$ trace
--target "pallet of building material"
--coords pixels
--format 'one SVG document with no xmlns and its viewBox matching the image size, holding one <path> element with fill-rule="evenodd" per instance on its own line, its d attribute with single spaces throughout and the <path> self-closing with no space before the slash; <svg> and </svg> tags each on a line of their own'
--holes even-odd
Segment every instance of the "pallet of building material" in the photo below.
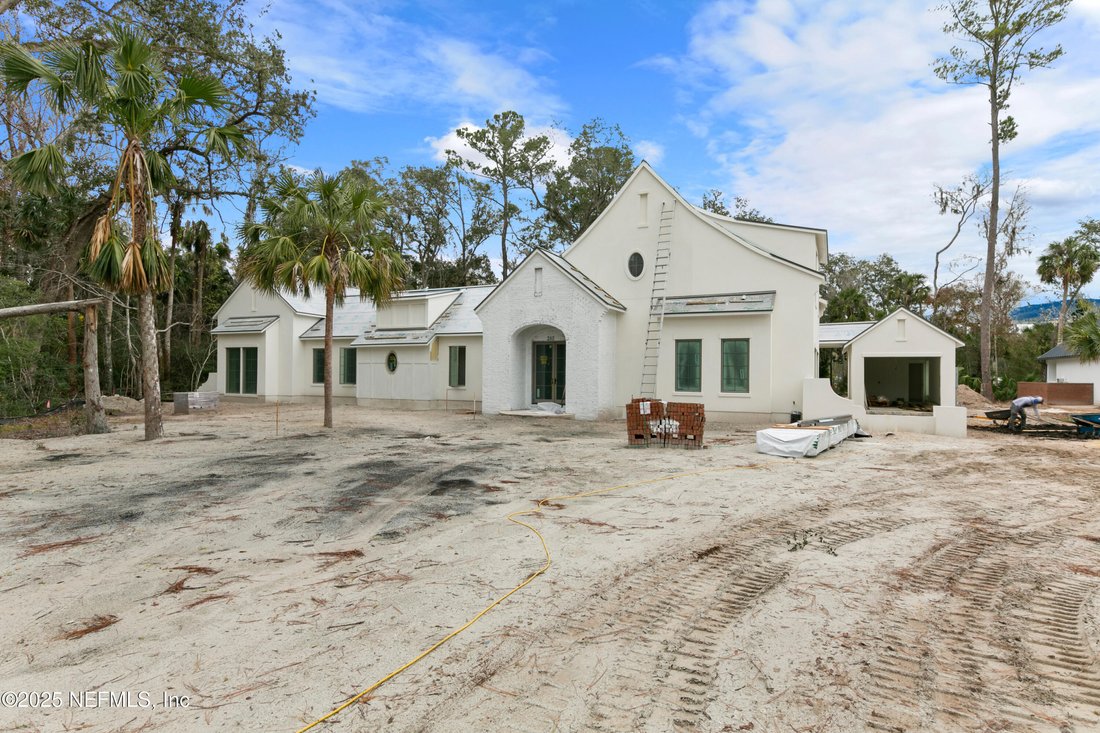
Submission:
<svg viewBox="0 0 1100 733">
<path fill-rule="evenodd" d="M 214 392 L 177 392 L 173 394 L 174 414 L 186 414 L 192 410 L 196 410 L 213 409 L 218 407 L 218 393 Z"/>
<path fill-rule="evenodd" d="M 761 453 L 783 457 L 813 457 L 832 447 L 832 429 L 808 428 L 804 429 L 793 426 L 784 426 L 756 431 L 756 450 Z"/>
<path fill-rule="evenodd" d="M 679 445 L 690 448 L 702 448 L 706 421 L 704 404 L 668 402 L 665 409 L 666 419 L 675 425 L 674 431 L 668 435 L 668 444 Z"/>
<path fill-rule="evenodd" d="M 664 417 L 664 406 L 661 401 L 648 398 L 636 398 L 626 405 L 628 445 L 633 446 L 648 446 L 656 437 L 653 426 L 661 421 Z"/>
</svg>

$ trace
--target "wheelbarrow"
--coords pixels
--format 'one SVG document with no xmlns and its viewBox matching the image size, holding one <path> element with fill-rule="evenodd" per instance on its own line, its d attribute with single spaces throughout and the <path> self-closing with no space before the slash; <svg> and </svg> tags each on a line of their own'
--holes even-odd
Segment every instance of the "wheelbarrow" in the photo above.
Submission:
<svg viewBox="0 0 1100 733">
<path fill-rule="evenodd" d="M 1025 413 L 1021 410 L 1013 417 L 1011 409 L 1001 409 L 997 410 L 984 411 L 985 417 L 992 421 L 997 426 L 1003 426 L 1015 433 L 1019 433 L 1023 431 L 1027 421 Z"/>
<path fill-rule="evenodd" d="M 1091 414 L 1082 414 L 1070 415 L 1071 419 L 1076 426 L 1078 436 L 1094 438 L 1100 437 L 1100 413 L 1093 413 Z"/>
</svg>

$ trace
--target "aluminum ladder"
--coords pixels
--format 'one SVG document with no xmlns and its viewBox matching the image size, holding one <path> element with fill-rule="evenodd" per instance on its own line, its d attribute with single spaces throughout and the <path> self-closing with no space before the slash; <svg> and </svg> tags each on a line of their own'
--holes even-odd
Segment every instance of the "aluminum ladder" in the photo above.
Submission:
<svg viewBox="0 0 1100 733">
<path fill-rule="evenodd" d="M 665 307 L 666 289 L 671 252 L 671 234 L 675 208 L 675 202 L 663 203 L 660 216 L 656 251 L 653 267 L 653 279 L 642 369 L 640 396 L 656 398 L 656 385 Z"/>
</svg>

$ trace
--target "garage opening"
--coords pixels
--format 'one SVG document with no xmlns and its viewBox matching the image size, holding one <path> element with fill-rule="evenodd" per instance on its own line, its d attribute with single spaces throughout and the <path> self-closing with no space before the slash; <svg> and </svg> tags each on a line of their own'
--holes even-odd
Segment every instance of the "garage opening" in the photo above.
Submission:
<svg viewBox="0 0 1100 733">
<path fill-rule="evenodd" d="M 867 357 L 864 361 L 865 391 L 868 410 L 878 412 L 909 411 L 930 412 L 934 406 L 941 405 L 940 357 Z"/>
</svg>

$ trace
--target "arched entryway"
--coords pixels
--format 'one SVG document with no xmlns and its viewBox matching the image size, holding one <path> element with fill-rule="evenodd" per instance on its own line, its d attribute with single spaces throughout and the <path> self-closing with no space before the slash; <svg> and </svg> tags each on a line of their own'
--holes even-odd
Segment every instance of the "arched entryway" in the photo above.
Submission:
<svg viewBox="0 0 1100 733">
<path fill-rule="evenodd" d="M 522 329 L 515 334 L 515 353 L 522 355 L 523 363 L 528 367 L 522 371 L 525 377 L 523 393 L 530 404 L 537 404 L 541 402 L 553 402 L 564 405 L 567 394 L 567 343 L 564 333 L 557 327 L 546 325 L 534 325 Z"/>
</svg>

